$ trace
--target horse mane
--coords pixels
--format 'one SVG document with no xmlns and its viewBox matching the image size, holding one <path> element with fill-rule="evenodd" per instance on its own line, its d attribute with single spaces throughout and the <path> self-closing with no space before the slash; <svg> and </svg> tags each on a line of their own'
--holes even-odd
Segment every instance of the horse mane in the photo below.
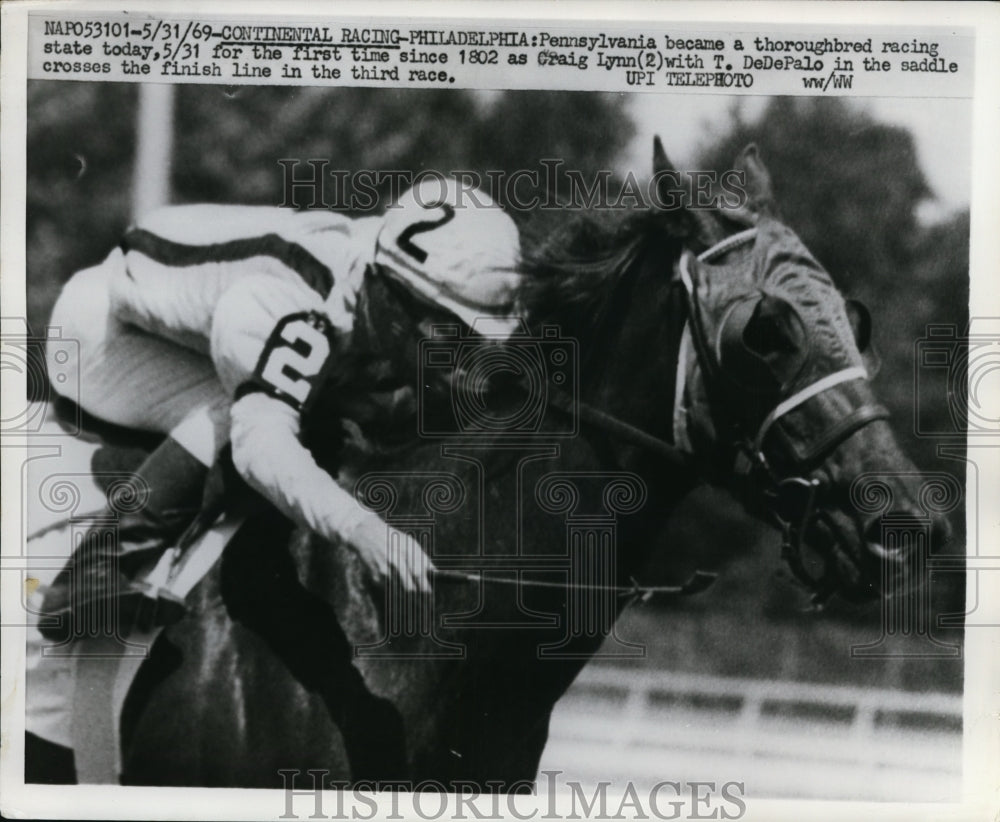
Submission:
<svg viewBox="0 0 1000 822">
<path fill-rule="evenodd" d="M 668 236 L 653 210 L 614 211 L 605 209 L 575 212 L 537 212 L 526 226 L 522 227 L 522 281 L 515 298 L 534 328 L 543 323 L 559 326 L 563 334 L 585 341 L 593 338 L 614 309 L 614 294 L 629 270 L 652 244 L 669 240 L 679 246 L 679 241 Z"/>
</svg>

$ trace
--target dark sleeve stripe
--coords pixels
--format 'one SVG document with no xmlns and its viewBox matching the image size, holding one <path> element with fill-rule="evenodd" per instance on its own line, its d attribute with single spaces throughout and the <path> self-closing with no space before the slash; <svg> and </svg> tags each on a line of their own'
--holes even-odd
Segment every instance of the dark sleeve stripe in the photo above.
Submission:
<svg viewBox="0 0 1000 822">
<path fill-rule="evenodd" d="M 272 257 L 298 274 L 308 285 L 325 299 L 333 288 L 333 275 L 330 269 L 303 247 L 272 233 L 220 243 L 201 245 L 193 245 L 175 242 L 143 229 L 132 229 L 125 234 L 120 244 L 122 252 L 136 251 L 164 265 L 182 267 L 215 262 L 235 262 L 259 256 Z"/>
</svg>

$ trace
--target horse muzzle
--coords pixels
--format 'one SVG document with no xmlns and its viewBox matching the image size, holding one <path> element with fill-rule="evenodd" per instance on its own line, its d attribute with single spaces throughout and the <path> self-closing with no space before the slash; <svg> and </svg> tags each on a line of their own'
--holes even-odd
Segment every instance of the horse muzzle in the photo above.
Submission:
<svg viewBox="0 0 1000 822">
<path fill-rule="evenodd" d="M 945 517 L 920 515 L 904 508 L 882 516 L 862 517 L 837 505 L 826 484 L 815 478 L 795 477 L 779 481 L 765 494 L 771 516 L 782 532 L 782 556 L 795 577 L 812 595 L 814 604 L 821 604 L 836 592 L 854 602 L 902 596 L 920 589 L 927 583 L 928 558 L 948 541 L 952 529 Z"/>
<path fill-rule="evenodd" d="M 906 511 L 869 519 L 863 530 L 864 560 L 868 574 L 878 583 L 878 591 L 884 597 L 890 598 L 904 595 L 920 589 L 927 584 L 929 558 L 950 540 L 951 526 L 944 517 L 922 517 Z"/>
</svg>

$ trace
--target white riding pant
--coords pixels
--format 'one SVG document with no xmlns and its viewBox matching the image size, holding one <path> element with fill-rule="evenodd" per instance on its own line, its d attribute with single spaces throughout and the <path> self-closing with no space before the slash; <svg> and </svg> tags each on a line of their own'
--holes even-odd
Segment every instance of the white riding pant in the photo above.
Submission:
<svg viewBox="0 0 1000 822">
<path fill-rule="evenodd" d="M 228 440 L 230 401 L 217 378 L 211 358 L 122 322 L 113 314 L 109 291 L 111 277 L 124 275 L 124 255 L 116 249 L 100 265 L 76 273 L 65 285 L 53 309 L 50 326 L 61 330 L 60 344 L 47 347 L 46 358 L 52 389 L 99 419 L 130 428 L 169 434 L 205 465 L 211 465 L 219 448 Z M 34 626 L 41 611 L 41 587 L 29 599 L 27 657 L 26 730 L 42 738 L 67 747 L 74 746 L 73 696 L 78 672 L 74 656 L 42 656 L 47 644 Z M 50 558 L 67 551 L 67 531 L 58 528 L 28 541 L 31 555 Z M 67 434 L 58 459 L 67 461 L 66 470 L 88 466 L 93 445 Z M 104 495 L 94 483 L 81 483 L 84 511 L 99 507 Z M 50 583 L 57 570 L 43 565 L 31 573 L 43 586 Z"/>
<path fill-rule="evenodd" d="M 80 349 L 77 362 L 53 361 L 54 356 L 65 357 L 66 345 L 46 350 L 49 375 L 58 374 L 67 378 L 51 382 L 55 390 L 101 420 L 131 428 L 169 434 L 204 464 L 211 465 L 219 448 L 228 440 L 230 400 L 218 380 L 211 358 L 120 321 L 113 313 L 109 293 L 110 279 L 124 273 L 125 257 L 117 248 L 100 265 L 76 273 L 65 285 L 53 309 L 50 327 L 60 328 L 62 340 L 76 341 Z"/>
</svg>

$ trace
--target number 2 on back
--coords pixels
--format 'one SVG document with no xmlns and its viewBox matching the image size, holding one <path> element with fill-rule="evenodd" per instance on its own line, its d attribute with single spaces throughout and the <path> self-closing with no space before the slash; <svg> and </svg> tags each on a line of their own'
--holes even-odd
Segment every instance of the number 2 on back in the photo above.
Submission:
<svg viewBox="0 0 1000 822">
<path fill-rule="evenodd" d="M 312 324 L 303 316 L 288 317 L 270 339 L 271 350 L 265 353 L 259 377 L 270 387 L 295 401 L 298 408 L 307 401 L 313 386 L 313 381 L 322 369 L 330 353 L 330 343 L 323 331 Z"/>
</svg>

